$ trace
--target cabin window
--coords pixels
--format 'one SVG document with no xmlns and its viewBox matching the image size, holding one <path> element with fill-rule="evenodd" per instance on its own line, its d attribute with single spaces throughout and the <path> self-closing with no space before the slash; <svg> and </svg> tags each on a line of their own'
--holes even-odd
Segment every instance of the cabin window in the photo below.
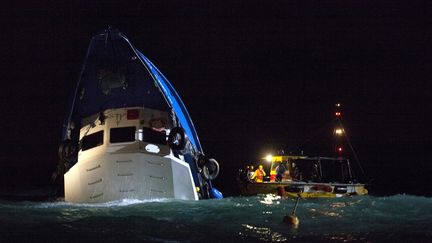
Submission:
<svg viewBox="0 0 432 243">
<path fill-rule="evenodd" d="M 98 146 L 103 145 L 103 134 L 104 136 L 103 130 L 86 136 L 82 138 L 82 142 L 81 146 L 83 152 L 84 151 Z"/>
<path fill-rule="evenodd" d="M 157 131 L 147 127 L 142 127 L 144 128 L 140 129 L 137 135 L 138 135 L 138 139 L 141 141 L 154 144 L 159 144 L 164 145 L 167 143 L 166 139 L 166 135 L 165 131 Z"/>
<path fill-rule="evenodd" d="M 116 143 L 131 142 L 135 141 L 135 133 L 136 129 L 135 126 L 131 126 L 133 127 L 128 127 L 114 128 L 110 129 L 110 143 Z"/>
</svg>

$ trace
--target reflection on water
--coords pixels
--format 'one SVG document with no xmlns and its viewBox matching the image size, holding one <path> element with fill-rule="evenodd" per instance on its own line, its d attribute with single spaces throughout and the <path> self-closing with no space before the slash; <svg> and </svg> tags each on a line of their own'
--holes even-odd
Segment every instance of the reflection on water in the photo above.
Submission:
<svg viewBox="0 0 432 243">
<path fill-rule="evenodd" d="M 264 196 L 263 200 L 260 200 L 260 203 L 269 205 L 274 204 L 279 204 L 280 202 L 281 197 L 276 195 L 270 194 L 268 194 Z"/>
<path fill-rule="evenodd" d="M 262 227 L 256 227 L 251 225 L 245 224 L 241 226 L 245 227 L 244 228 L 243 230 L 239 232 L 239 235 L 245 238 L 258 239 L 258 240 L 274 242 L 283 242 L 288 240 L 283 235 L 276 232 L 273 232 L 270 228 Z"/>
</svg>

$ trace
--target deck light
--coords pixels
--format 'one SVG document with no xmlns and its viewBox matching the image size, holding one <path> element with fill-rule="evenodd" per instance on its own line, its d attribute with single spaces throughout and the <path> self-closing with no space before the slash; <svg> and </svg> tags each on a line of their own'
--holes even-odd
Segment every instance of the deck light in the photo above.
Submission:
<svg viewBox="0 0 432 243">
<path fill-rule="evenodd" d="M 273 156 L 270 154 L 269 154 L 265 157 L 266 161 L 271 162 L 273 160 Z"/>
<path fill-rule="evenodd" d="M 335 134 L 339 136 L 343 134 L 343 129 L 339 128 L 338 128 L 336 129 L 335 130 Z"/>
</svg>

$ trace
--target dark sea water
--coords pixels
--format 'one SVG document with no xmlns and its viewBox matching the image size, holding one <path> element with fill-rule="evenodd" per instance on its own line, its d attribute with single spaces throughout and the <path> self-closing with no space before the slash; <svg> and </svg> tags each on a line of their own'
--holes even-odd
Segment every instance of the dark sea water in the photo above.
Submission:
<svg viewBox="0 0 432 243">
<path fill-rule="evenodd" d="M 320 242 L 432 242 L 432 198 L 404 195 L 381 197 L 370 196 L 332 199 L 312 199 L 300 200 L 297 212 L 300 223 L 297 229 L 282 223 L 283 217 L 291 212 L 295 203 L 295 199 L 283 199 L 270 195 L 265 196 L 225 198 L 221 200 L 185 201 L 174 200 L 146 201 L 127 200 L 102 204 L 76 204 L 61 202 L 22 202 L 0 201 L 0 242 L 123 242 L 138 241 L 161 242 Z"/>
</svg>

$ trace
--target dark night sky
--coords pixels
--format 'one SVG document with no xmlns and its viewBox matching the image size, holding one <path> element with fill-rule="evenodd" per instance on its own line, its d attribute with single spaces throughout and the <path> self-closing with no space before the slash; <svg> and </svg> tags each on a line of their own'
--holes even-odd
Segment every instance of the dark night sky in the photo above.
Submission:
<svg viewBox="0 0 432 243">
<path fill-rule="evenodd" d="M 430 155 L 432 98 L 430 86 L 432 61 L 431 51 L 432 39 L 432 6 L 411 3 L 407 6 L 373 1 L 331 1 L 311 3 L 280 1 L 223 1 L 200 1 L 192 4 L 188 1 L 118 1 L 74 1 L 68 4 L 41 1 L 36 4 L 17 4 L 0 9 L 0 18 L 2 25 L 0 61 L 0 73 L 2 78 L 0 127 L 1 131 L 0 181 L 4 187 L 46 186 L 57 161 L 57 148 L 69 96 L 75 84 L 91 36 L 109 24 L 119 28 L 168 78 L 176 88 L 189 110 L 206 154 L 219 160 L 223 171 L 215 184 L 231 194 L 233 175 L 239 166 L 263 156 L 268 150 L 283 148 L 287 151 L 305 150 L 310 155 L 328 155 L 329 131 L 320 129 L 331 121 L 334 102 L 340 101 L 345 105 L 344 123 L 352 142 L 369 177 L 374 179 L 373 189 L 378 193 L 409 193 L 431 195 L 432 160 Z"/>
</svg>

